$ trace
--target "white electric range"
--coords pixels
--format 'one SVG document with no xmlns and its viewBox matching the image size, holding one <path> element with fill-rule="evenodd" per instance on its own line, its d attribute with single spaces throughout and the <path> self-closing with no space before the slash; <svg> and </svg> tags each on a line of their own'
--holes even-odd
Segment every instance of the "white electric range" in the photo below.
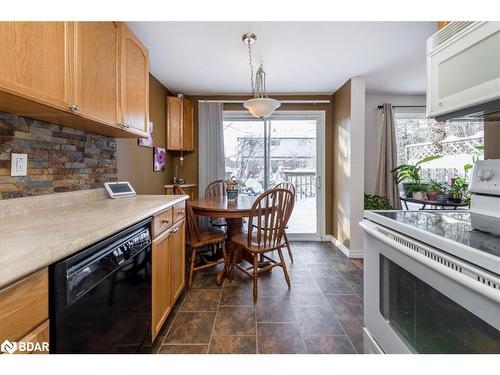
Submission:
<svg viewBox="0 0 500 375">
<path fill-rule="evenodd" d="M 364 306 L 364 339 L 365 353 L 500 353 L 500 160 L 488 160 L 476 163 L 471 180 L 470 190 L 474 192 L 470 211 L 365 211 L 365 218 L 360 224 L 363 229 L 365 245 L 364 280 L 365 295 Z"/>
</svg>

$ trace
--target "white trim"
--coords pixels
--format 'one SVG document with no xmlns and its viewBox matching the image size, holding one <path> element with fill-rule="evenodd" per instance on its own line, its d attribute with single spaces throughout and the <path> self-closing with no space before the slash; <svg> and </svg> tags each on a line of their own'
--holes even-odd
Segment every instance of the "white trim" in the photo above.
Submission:
<svg viewBox="0 0 500 375">
<path fill-rule="evenodd" d="M 330 242 L 335 246 L 345 255 L 349 258 L 364 258 L 364 251 L 362 250 L 351 250 L 339 241 L 332 235 L 324 235 L 323 239 Z"/>
<path fill-rule="evenodd" d="M 304 234 L 296 233 L 298 234 L 291 233 L 287 233 L 287 234 L 289 241 L 324 241 L 323 236 L 317 234 L 311 233 L 313 234 Z"/>
</svg>

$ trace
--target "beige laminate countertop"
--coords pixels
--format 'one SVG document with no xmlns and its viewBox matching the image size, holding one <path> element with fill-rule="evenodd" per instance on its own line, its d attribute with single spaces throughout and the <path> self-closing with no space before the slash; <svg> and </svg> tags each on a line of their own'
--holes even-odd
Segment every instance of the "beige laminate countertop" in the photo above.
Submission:
<svg viewBox="0 0 500 375">
<path fill-rule="evenodd" d="M 51 196 L 19 198 L 0 202 L 0 288 L 89 246 L 131 225 L 185 200 L 188 196 L 160 195 L 140 195 L 131 198 L 109 199 L 102 188 L 95 191 L 51 194 Z"/>
</svg>

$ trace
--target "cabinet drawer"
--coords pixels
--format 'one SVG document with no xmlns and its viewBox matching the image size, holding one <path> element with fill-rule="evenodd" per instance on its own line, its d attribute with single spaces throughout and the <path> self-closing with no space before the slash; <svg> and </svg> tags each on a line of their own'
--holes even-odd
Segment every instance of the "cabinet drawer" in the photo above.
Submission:
<svg viewBox="0 0 500 375">
<path fill-rule="evenodd" d="M 49 320 L 47 320 L 39 326 L 34 329 L 20 340 L 20 341 L 34 345 L 27 350 L 23 351 L 18 350 L 13 354 L 49 354 Z"/>
<path fill-rule="evenodd" d="M 184 201 L 173 206 L 173 216 L 174 222 L 177 222 L 185 217 L 185 203 Z"/>
<path fill-rule="evenodd" d="M 48 319 L 48 272 L 46 268 L 31 275 L 0 291 L 0 343 L 5 340 L 16 341 L 22 338 L 43 322 Z"/>
<path fill-rule="evenodd" d="M 153 225 L 153 237 L 156 237 L 162 233 L 169 228 L 170 228 L 173 223 L 173 212 L 172 208 L 170 208 L 166 210 L 161 212 L 154 216 Z"/>
</svg>

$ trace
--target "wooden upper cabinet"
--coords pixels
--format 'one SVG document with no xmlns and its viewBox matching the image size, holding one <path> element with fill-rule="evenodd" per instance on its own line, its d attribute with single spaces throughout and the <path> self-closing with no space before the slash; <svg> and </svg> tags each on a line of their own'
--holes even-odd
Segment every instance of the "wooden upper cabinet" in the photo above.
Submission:
<svg viewBox="0 0 500 375">
<path fill-rule="evenodd" d="M 183 99 L 178 97 L 172 97 L 168 96 L 167 99 L 167 150 L 181 150 L 182 148 L 183 118 Z"/>
<path fill-rule="evenodd" d="M 134 34 L 129 29 L 123 22 L 121 28 L 121 122 L 128 130 L 144 136 L 147 135 L 147 130 L 149 114 L 149 64 L 148 51 Z"/>
<path fill-rule="evenodd" d="M 74 87 L 74 103 L 78 108 L 75 113 L 89 117 L 112 126 L 118 126 L 119 118 L 119 65 L 120 61 L 119 46 L 120 41 L 119 24 L 114 22 L 75 22 L 75 53 L 76 57 Z"/>
<path fill-rule="evenodd" d="M 194 151 L 195 147 L 194 145 L 193 104 L 190 100 L 179 97 L 173 97 L 169 96 L 167 99 L 167 150 L 184 151 Z"/>
<path fill-rule="evenodd" d="M 70 22 L 0 22 L 0 88 L 10 93 L 61 109 L 67 110 L 72 98 L 73 31 L 74 24 Z"/>
</svg>

